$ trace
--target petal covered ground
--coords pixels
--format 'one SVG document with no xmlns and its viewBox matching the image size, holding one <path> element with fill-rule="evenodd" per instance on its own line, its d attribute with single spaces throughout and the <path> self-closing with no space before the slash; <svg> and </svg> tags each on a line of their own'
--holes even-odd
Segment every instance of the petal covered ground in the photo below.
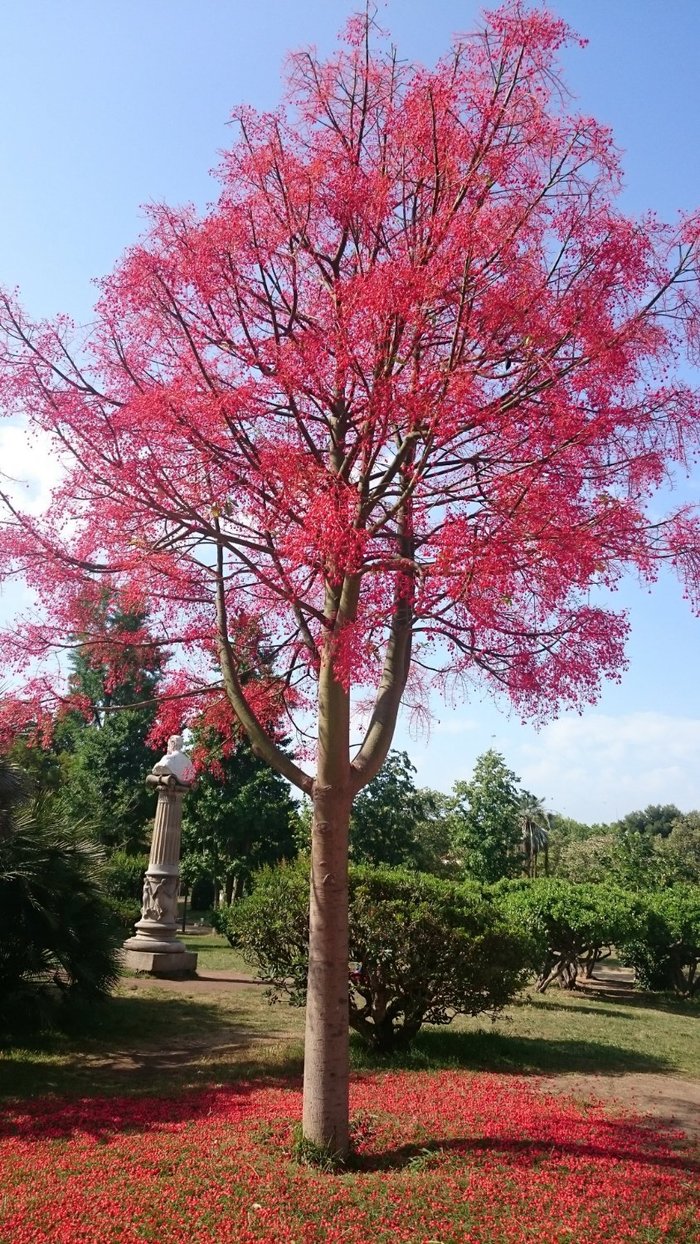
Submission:
<svg viewBox="0 0 700 1244">
<path fill-rule="evenodd" d="M 700 1241 L 698 1171 L 689 1154 L 678 1150 L 677 1138 L 660 1135 L 639 1123 L 538 1093 L 526 1081 L 452 1071 L 369 1075 L 354 1081 L 352 1105 L 357 1167 L 336 1175 L 298 1165 L 290 1157 L 293 1126 L 300 1117 L 301 1097 L 297 1088 L 247 1084 L 166 1098 L 95 1098 L 67 1101 L 47 1098 L 10 1109 L 0 1129 L 0 1241 L 4 1244 L 117 1244 L 167 1240 L 175 1244 L 268 1241 L 304 1244 L 409 1241 L 416 1244 L 636 1244 Z"/>
</svg>

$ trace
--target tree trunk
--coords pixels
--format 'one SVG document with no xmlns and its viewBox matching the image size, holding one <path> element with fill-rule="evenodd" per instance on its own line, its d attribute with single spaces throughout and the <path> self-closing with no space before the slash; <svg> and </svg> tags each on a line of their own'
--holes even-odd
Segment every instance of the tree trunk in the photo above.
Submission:
<svg viewBox="0 0 700 1244">
<path fill-rule="evenodd" d="M 349 1150 L 349 987 L 348 934 L 348 837 L 351 802 L 349 751 L 349 694 L 333 677 L 330 662 L 322 666 L 319 681 L 319 728 L 317 773 L 312 795 L 314 807 L 311 854 L 309 956 L 305 1046 L 303 1131 L 305 1139 L 343 1158 Z"/>
</svg>

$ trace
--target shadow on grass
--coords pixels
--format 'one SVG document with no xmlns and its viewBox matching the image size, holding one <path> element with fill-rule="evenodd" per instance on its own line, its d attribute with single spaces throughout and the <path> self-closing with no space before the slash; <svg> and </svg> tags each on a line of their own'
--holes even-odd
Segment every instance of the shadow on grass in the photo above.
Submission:
<svg viewBox="0 0 700 1244">
<path fill-rule="evenodd" d="M 583 1136 L 559 1141 L 505 1137 L 449 1137 L 404 1145 L 374 1153 L 370 1151 L 355 1157 L 352 1163 L 352 1171 L 388 1171 L 406 1169 L 420 1170 L 435 1164 L 443 1156 L 454 1154 L 465 1159 L 472 1155 L 477 1161 L 488 1155 L 497 1155 L 507 1160 L 512 1158 L 520 1170 L 524 1159 L 534 1167 L 555 1157 L 557 1164 L 565 1154 L 577 1162 L 603 1158 L 608 1161 L 634 1162 L 650 1166 L 688 1172 L 700 1172 L 700 1163 L 688 1152 L 671 1152 L 663 1145 L 659 1149 L 655 1136 L 647 1129 L 630 1121 L 606 1120 L 604 1135 L 598 1143 Z"/>
<path fill-rule="evenodd" d="M 603 987 L 599 989 L 588 986 L 585 991 L 575 993 L 576 998 L 587 996 L 603 1005 L 608 1001 L 614 1005 L 670 1013 L 693 1018 L 700 1018 L 700 996 L 685 998 L 669 993 L 659 993 L 641 990 L 632 990 L 628 993 L 609 990 Z"/>
<path fill-rule="evenodd" d="M 700 1018 L 700 998 L 682 998 L 672 994 L 653 993 L 640 990 L 619 991 L 607 989 L 602 982 L 600 989 L 596 989 L 594 982 L 579 990 L 550 992 L 545 995 L 533 993 L 518 1000 L 514 1005 L 544 1010 L 549 1009 L 602 1016 L 613 1016 L 619 1018 L 635 1019 L 635 1015 L 627 1013 L 639 1009 L 670 1013 L 691 1018 Z M 562 1001 L 556 1001 L 555 997 L 560 997 Z"/>
<path fill-rule="evenodd" d="M 254 1095 L 261 1088 L 300 1089 L 300 1084 L 291 1086 L 287 1075 L 270 1074 L 262 1082 L 260 1076 L 241 1077 L 234 1083 L 189 1087 L 177 1093 L 150 1092 L 146 1095 L 113 1096 L 106 1094 L 89 1097 L 40 1098 L 9 1105 L 0 1121 L 0 1135 L 24 1141 L 66 1139 L 79 1135 L 88 1135 L 96 1141 L 106 1143 L 112 1136 L 133 1130 L 143 1135 L 166 1128 L 173 1124 L 206 1121 L 213 1115 L 235 1122 L 255 1111 Z"/>
<path fill-rule="evenodd" d="M 621 1074 L 632 1072 L 661 1073 L 675 1070 L 674 1064 L 661 1054 L 640 1052 L 592 1040 L 538 1038 L 509 1035 L 499 1031 L 464 1032 L 426 1028 L 420 1032 L 411 1049 L 382 1058 L 363 1047 L 353 1036 L 351 1050 L 353 1066 L 358 1069 L 433 1069 L 454 1067 L 511 1074 L 574 1072 Z"/>
<path fill-rule="evenodd" d="M 525 1008 L 543 1012 L 554 1011 L 566 1013 L 572 1016 L 582 1014 L 595 1016 L 603 1019 L 608 1017 L 632 1021 L 636 1019 L 631 1009 L 621 1009 L 626 1003 L 616 1005 L 612 1004 L 596 1005 L 596 998 L 590 999 L 590 1004 L 577 1001 L 582 995 L 575 995 L 574 999 L 569 994 L 569 1000 L 559 1002 L 550 997 L 545 1000 L 539 996 L 527 997 L 512 1004 L 514 1009 Z"/>
<path fill-rule="evenodd" d="M 96 1095 L 159 1093 L 211 1084 L 233 1083 L 246 1078 L 264 1079 L 269 1075 L 296 1076 L 302 1064 L 298 1045 L 287 1034 L 272 1027 L 262 1029 L 258 1018 L 222 1009 L 216 1002 L 162 994 L 155 997 L 135 994 L 113 997 L 101 1003 L 84 1004 L 65 1015 L 62 1027 L 39 1032 L 17 1032 L 0 1045 L 0 1097 L 24 1098 L 46 1093 Z"/>
</svg>

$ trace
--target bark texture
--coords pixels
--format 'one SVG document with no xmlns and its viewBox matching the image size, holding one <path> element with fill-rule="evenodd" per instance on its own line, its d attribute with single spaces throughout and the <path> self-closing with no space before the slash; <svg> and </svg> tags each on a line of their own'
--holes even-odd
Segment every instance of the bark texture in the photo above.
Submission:
<svg viewBox="0 0 700 1244">
<path fill-rule="evenodd" d="M 351 802 L 349 754 L 349 697 L 347 691 L 334 679 L 330 661 L 322 668 L 319 685 L 318 777 L 314 783 L 310 889 L 309 961 L 305 1043 L 303 1133 L 306 1139 L 343 1157 L 348 1153 L 349 1037 L 348 919 L 348 839 Z"/>
</svg>

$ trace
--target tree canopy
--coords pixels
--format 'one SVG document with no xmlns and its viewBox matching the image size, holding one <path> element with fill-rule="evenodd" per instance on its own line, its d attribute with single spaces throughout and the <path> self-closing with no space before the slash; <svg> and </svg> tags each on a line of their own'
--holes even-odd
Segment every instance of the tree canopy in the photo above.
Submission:
<svg viewBox="0 0 700 1244">
<path fill-rule="evenodd" d="M 522 794 L 518 788 L 519 779 L 507 766 L 502 755 L 492 748 L 477 759 L 472 779 L 468 782 L 457 781 L 454 786 L 454 830 L 455 846 L 463 853 L 463 864 L 468 873 L 485 882 L 493 882 L 505 877 L 518 875 L 522 870 Z"/>
<path fill-rule="evenodd" d="M 242 740 L 230 754 L 224 755 L 210 731 L 208 738 L 200 743 L 206 755 L 216 760 L 215 768 L 203 771 L 186 802 L 183 823 L 183 849 L 190 854 L 199 856 L 204 864 L 199 873 L 223 884 L 227 901 L 240 896 L 252 873 L 263 865 L 297 855 L 297 810 L 287 783 L 253 753 L 247 741 Z"/>
<path fill-rule="evenodd" d="M 451 846 L 447 818 L 440 815 L 440 803 L 446 801 L 436 792 L 416 787 L 414 777 L 416 771 L 406 752 L 391 751 L 378 774 L 358 795 L 353 804 L 350 826 L 350 848 L 353 861 L 395 867 L 401 866 L 426 871 L 443 871 L 442 859 L 449 855 Z"/>
</svg>

